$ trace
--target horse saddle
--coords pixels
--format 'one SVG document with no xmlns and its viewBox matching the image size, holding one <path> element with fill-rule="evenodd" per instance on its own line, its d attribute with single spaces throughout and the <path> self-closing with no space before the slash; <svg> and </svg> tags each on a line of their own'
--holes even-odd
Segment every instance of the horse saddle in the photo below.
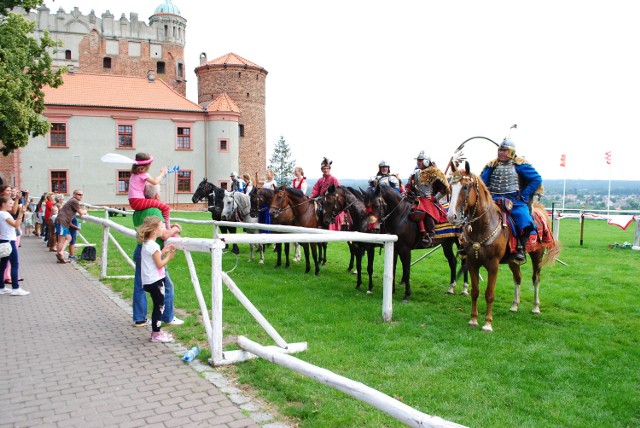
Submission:
<svg viewBox="0 0 640 428">
<path fill-rule="evenodd" d="M 426 213 L 425 211 L 419 210 L 412 210 L 414 211 L 410 211 L 408 215 L 409 219 L 415 222 L 421 222 L 425 219 Z"/>
</svg>

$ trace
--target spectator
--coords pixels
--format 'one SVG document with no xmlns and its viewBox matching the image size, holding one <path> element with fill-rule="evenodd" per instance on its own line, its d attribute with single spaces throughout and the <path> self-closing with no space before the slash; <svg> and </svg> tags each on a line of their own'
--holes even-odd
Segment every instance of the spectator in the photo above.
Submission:
<svg viewBox="0 0 640 428">
<path fill-rule="evenodd" d="M 11 247 L 11 253 L 0 259 L 0 272 L 4 272 L 9 262 L 11 263 L 11 277 L 12 291 L 6 290 L 4 282 L 0 283 L 0 294 L 10 294 L 13 296 L 25 296 L 31 293 L 19 287 L 19 269 L 18 248 L 16 244 L 16 232 L 20 227 L 25 210 L 24 206 L 18 211 L 17 218 L 14 220 L 10 213 L 13 209 L 15 203 L 13 199 L 4 195 L 0 197 L 0 243 L 9 243 Z"/>
<path fill-rule="evenodd" d="M 267 169 L 266 174 L 266 179 L 263 185 L 263 188 L 272 190 L 276 190 L 278 186 L 277 182 L 274 178 L 274 173 L 272 169 Z"/>
<path fill-rule="evenodd" d="M 133 257 L 135 264 L 135 268 L 133 294 L 133 326 L 140 327 L 148 325 L 147 314 L 147 300 L 141 277 L 141 251 L 142 247 L 139 243 L 134 251 Z M 164 284 L 165 288 L 165 306 L 164 311 L 161 316 L 161 321 L 172 325 L 180 325 L 185 322 L 174 316 L 174 288 L 168 271 L 167 270 Z M 157 208 L 150 208 L 142 211 L 135 211 L 133 215 L 133 224 L 135 228 L 140 227 L 146 217 L 154 216 L 162 218 L 162 212 Z M 164 241 L 180 233 L 181 229 L 180 225 L 171 225 L 171 229 L 165 229 L 160 238 L 159 245 L 162 246 Z M 152 185 L 146 185 L 144 192 L 145 198 L 152 199 L 160 199 L 158 186 Z"/>
<path fill-rule="evenodd" d="M 75 247 L 77 234 L 80 229 L 80 226 L 77 220 L 77 217 L 74 216 L 69 229 L 71 238 L 69 244 L 69 260 L 77 260 L 77 257 L 75 255 Z"/>
<path fill-rule="evenodd" d="M 149 293 L 153 301 L 151 342 L 171 342 L 174 340 L 172 336 L 165 332 L 161 331 L 161 317 L 164 311 L 165 303 L 165 280 L 166 276 L 165 267 L 167 263 L 175 257 L 175 249 L 172 244 L 166 245 L 162 250 L 156 240 L 162 235 L 165 230 L 161 219 L 155 216 L 145 217 L 142 225 L 137 228 L 137 232 L 138 242 L 142 242 L 141 259 L 141 276 L 144 290 Z"/>
<path fill-rule="evenodd" d="M 250 194 L 254 186 L 249 174 L 243 174 L 243 179 L 246 184 L 245 189 L 244 187 L 243 193 L 248 194 Z"/>
<path fill-rule="evenodd" d="M 144 190 L 147 183 L 154 185 L 158 185 L 167 173 L 167 168 L 162 166 L 160 174 L 156 177 L 151 177 L 148 173 L 150 165 L 153 161 L 153 157 L 146 153 L 137 153 L 135 162 L 132 166 L 128 192 L 129 204 L 133 210 L 138 211 L 153 207 L 160 209 L 162 213 L 167 229 L 170 229 L 170 207 L 159 200 L 152 200 L 144 198 Z"/>
<path fill-rule="evenodd" d="M 73 218 L 78 214 L 82 216 L 87 214 L 83 209 L 82 211 L 80 202 L 83 196 L 83 191 L 78 189 L 74 190 L 72 198 L 63 205 L 58 214 L 57 219 L 57 223 L 59 227 L 57 249 L 56 257 L 57 257 L 59 263 L 67 263 L 70 261 L 65 259 L 64 252 L 68 243 L 70 242 L 71 238 L 70 230 Z"/>
<path fill-rule="evenodd" d="M 239 178 L 238 174 L 236 172 L 232 172 L 230 175 L 231 181 L 232 179 L 231 187 L 231 191 L 234 191 L 243 192 L 246 185 L 246 184 L 243 180 Z"/>
<path fill-rule="evenodd" d="M 44 232 L 43 215 L 43 210 L 46 193 L 44 193 L 41 197 L 36 206 L 34 210 L 34 214 L 35 236 L 43 236 Z"/>
<path fill-rule="evenodd" d="M 33 220 L 34 214 L 31 207 L 31 204 L 29 204 L 24 215 L 24 235 L 26 236 L 33 235 Z"/>
</svg>

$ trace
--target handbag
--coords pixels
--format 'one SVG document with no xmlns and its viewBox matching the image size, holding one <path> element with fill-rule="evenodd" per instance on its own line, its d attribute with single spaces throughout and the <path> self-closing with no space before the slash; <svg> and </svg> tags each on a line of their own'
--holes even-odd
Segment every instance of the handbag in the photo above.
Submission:
<svg viewBox="0 0 640 428">
<path fill-rule="evenodd" d="M 0 243 L 0 258 L 4 258 L 9 256 L 10 255 L 12 251 L 12 247 L 10 243 L 8 242 L 4 242 L 6 243 Z"/>
</svg>

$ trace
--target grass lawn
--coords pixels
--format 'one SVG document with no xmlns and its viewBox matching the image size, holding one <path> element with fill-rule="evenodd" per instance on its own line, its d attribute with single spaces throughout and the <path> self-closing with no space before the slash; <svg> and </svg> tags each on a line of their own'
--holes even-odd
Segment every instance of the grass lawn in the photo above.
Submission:
<svg viewBox="0 0 640 428">
<path fill-rule="evenodd" d="M 402 303 L 403 289 L 395 290 L 392 323 L 382 323 L 382 257 L 377 251 L 373 294 L 355 290 L 355 275 L 346 271 L 349 258 L 347 244 L 329 243 L 328 262 L 318 277 L 304 273 L 304 263 L 293 263 L 289 269 L 275 268 L 275 255 L 269 247 L 264 265 L 248 262 L 248 246 L 242 246 L 236 269 L 229 275 L 287 342 L 308 342 L 308 350 L 295 357 L 365 384 L 426 413 L 472 427 L 602 426 L 607 427 L 640 426 L 640 252 L 627 249 L 611 249 L 608 244 L 634 241 L 634 224 L 625 231 L 601 221 L 586 220 L 582 247 L 580 243 L 580 223 L 569 218 L 561 222 L 561 260 L 567 264 L 543 268 L 541 286 L 541 315 L 531 314 L 533 292 L 530 264 L 525 265 L 519 313 L 508 312 L 513 298 L 513 285 L 508 266 L 501 267 L 494 306 L 493 334 L 467 327 L 470 316 L 470 297 L 447 294 L 449 272 L 441 250 L 412 267 L 411 278 L 413 292 L 410 303 Z M 394 427 L 403 425 L 378 410 L 343 393 L 263 360 L 258 359 L 219 369 L 229 371 L 301 427 Z M 186 324 L 171 330 L 184 345 L 200 344 L 202 360 L 210 357 L 195 295 L 183 254 L 179 254 L 169 266 L 176 290 L 176 309 L 185 316 Z M 224 334 L 228 339 L 241 334 L 266 346 L 274 343 L 226 288 L 223 296 Z M 210 255 L 192 253 L 206 300 L 210 306 Z M 133 273 L 111 244 L 109 248 L 109 276 Z M 184 225 L 183 237 L 212 237 L 211 225 Z M 126 298 L 131 298 L 132 279 L 104 281 Z M 81 232 L 92 242 L 100 243 L 102 228 L 86 221 Z M 114 232 L 121 245 L 131 255 L 135 242 Z M 230 271 L 236 264 L 236 258 L 228 252 L 223 258 L 223 268 Z M 206 213 L 178 213 L 175 217 L 208 219 Z M 484 283 L 481 283 L 480 320 L 484 318 Z M 130 218 L 114 217 L 114 221 L 132 227 Z M 87 268 L 98 276 L 99 263 L 87 263 Z M 424 254 L 424 250 L 414 252 L 413 260 Z M 231 343 L 224 349 L 236 349 Z"/>
</svg>

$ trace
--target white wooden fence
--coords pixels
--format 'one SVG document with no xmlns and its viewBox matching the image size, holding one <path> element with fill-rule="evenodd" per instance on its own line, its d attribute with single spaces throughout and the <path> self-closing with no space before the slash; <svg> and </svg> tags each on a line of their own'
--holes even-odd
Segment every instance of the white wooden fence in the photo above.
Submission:
<svg viewBox="0 0 640 428">
<path fill-rule="evenodd" d="M 348 394 L 377 408 L 409 426 L 449 428 L 463 426 L 421 412 L 389 396 L 367 386 L 287 355 L 308 349 L 306 342 L 287 343 L 246 297 L 232 279 L 222 269 L 222 258 L 225 244 L 278 243 L 296 242 L 303 243 L 337 242 L 350 241 L 384 244 L 383 302 L 382 307 L 383 321 L 390 322 L 392 317 L 393 244 L 398 238 L 394 235 L 380 235 L 351 232 L 337 232 L 284 226 L 187 220 L 172 218 L 176 222 L 223 225 L 247 228 L 255 228 L 290 233 L 282 234 L 235 234 L 219 235 L 214 231 L 214 239 L 172 238 L 167 241 L 184 251 L 192 282 L 199 304 L 212 357 L 209 361 L 212 365 L 225 365 L 259 357 L 288 368 Z M 223 351 L 222 328 L 222 282 L 227 287 L 274 341 L 278 346 L 262 346 L 242 336 L 236 342 L 241 350 Z M 108 254 L 108 243 L 112 242 L 121 254 L 135 268 L 133 262 L 111 234 L 112 229 L 135 240 L 135 232 L 108 219 L 105 207 L 92 207 L 105 209 L 105 219 L 86 215 L 82 219 L 103 226 L 100 278 L 131 278 L 107 276 Z M 211 319 L 202 292 L 191 254 L 193 252 L 210 252 L 212 274 Z"/>
</svg>

